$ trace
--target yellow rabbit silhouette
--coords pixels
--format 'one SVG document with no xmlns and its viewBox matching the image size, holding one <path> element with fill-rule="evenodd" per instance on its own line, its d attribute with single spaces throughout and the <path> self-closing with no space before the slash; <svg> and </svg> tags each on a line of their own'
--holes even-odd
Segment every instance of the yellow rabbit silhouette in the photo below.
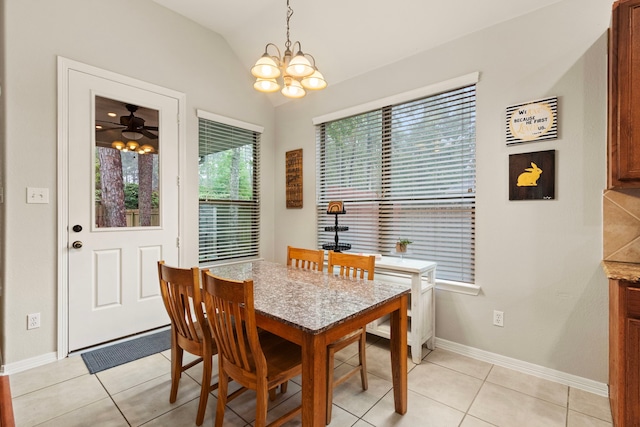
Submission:
<svg viewBox="0 0 640 427">
<path fill-rule="evenodd" d="M 537 182 L 540 176 L 543 171 L 533 162 L 531 163 L 532 168 L 526 168 L 524 172 L 519 175 L 517 179 L 517 186 L 521 187 L 522 186 L 537 186 Z"/>
</svg>

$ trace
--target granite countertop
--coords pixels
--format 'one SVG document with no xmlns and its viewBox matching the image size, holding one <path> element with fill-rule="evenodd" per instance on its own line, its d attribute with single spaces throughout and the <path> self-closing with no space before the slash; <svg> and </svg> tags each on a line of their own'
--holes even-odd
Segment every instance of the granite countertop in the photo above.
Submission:
<svg viewBox="0 0 640 427">
<path fill-rule="evenodd" d="M 602 261 L 603 268 L 605 273 L 609 279 L 620 280 L 624 280 L 634 282 L 640 282 L 640 263 L 632 263 L 609 261 Z"/>
</svg>

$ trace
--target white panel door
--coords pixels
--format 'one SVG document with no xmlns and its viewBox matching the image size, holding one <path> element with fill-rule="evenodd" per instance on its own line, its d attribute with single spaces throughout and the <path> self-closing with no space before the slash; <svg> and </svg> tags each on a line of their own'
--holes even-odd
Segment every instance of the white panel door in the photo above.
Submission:
<svg viewBox="0 0 640 427">
<path fill-rule="evenodd" d="M 68 86 L 69 148 L 68 153 L 68 242 L 69 352 L 162 326 L 169 323 L 159 290 L 156 262 L 162 258 L 170 265 L 178 265 L 179 218 L 178 213 L 178 99 L 74 70 L 70 70 Z M 120 152 L 112 147 L 112 140 L 132 141 L 141 146 L 145 144 L 152 147 L 150 153 Z M 105 117 L 108 109 L 125 106 L 130 110 L 118 111 L 114 117 Z M 128 206 L 132 187 L 137 193 L 137 206 Z"/>
</svg>

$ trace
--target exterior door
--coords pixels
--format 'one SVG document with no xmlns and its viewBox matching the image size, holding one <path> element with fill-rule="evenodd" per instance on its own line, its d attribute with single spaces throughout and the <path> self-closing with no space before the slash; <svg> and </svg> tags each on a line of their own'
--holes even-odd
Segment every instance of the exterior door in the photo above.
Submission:
<svg viewBox="0 0 640 427">
<path fill-rule="evenodd" d="M 160 295 L 157 273 L 157 261 L 163 259 L 170 265 L 178 265 L 179 212 L 178 207 L 178 99 L 155 92 L 76 70 L 69 70 L 68 86 L 68 348 L 73 351 L 170 324 Z"/>
</svg>

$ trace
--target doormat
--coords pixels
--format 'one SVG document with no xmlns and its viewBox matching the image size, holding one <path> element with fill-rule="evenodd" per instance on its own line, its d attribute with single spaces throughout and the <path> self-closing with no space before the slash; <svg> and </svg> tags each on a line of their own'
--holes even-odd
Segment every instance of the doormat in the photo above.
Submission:
<svg viewBox="0 0 640 427">
<path fill-rule="evenodd" d="M 81 355 L 91 375 L 92 374 L 123 364 L 157 353 L 164 351 L 171 348 L 171 331 L 169 329 L 163 331 L 127 341 L 115 344 L 95 350 L 83 353 Z"/>
</svg>

